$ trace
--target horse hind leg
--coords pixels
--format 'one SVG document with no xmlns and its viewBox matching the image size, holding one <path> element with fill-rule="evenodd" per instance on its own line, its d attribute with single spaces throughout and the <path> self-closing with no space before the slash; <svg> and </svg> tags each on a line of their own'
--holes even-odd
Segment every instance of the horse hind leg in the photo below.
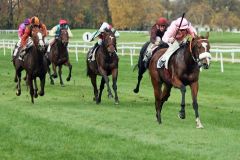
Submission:
<svg viewBox="0 0 240 160">
<path fill-rule="evenodd" d="M 98 104 L 98 100 L 99 102 L 98 97 L 98 91 L 97 86 L 96 75 L 90 75 L 91 82 L 94 90 L 94 95 L 93 100 L 96 101 L 97 105 Z"/>
</svg>

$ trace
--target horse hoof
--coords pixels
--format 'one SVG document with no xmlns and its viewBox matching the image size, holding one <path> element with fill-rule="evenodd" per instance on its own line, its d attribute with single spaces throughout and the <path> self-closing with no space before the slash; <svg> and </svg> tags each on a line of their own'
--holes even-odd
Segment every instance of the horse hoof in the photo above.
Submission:
<svg viewBox="0 0 240 160">
<path fill-rule="evenodd" d="M 115 105 L 119 105 L 119 101 L 115 101 Z"/>
<path fill-rule="evenodd" d="M 63 84 L 61 84 L 61 87 L 65 87 L 65 85 Z"/>
<path fill-rule="evenodd" d="M 71 78 L 69 77 L 65 79 L 68 81 L 70 81 Z"/>
<path fill-rule="evenodd" d="M 38 94 L 41 96 L 45 95 L 44 94 L 44 92 L 39 92 Z"/>
<path fill-rule="evenodd" d="M 53 78 L 57 78 L 57 74 L 53 74 L 51 75 Z"/>
<path fill-rule="evenodd" d="M 181 119 L 185 119 L 185 113 L 183 112 L 179 112 L 178 117 Z"/>
<path fill-rule="evenodd" d="M 134 93 L 138 93 L 139 91 L 139 89 L 134 89 L 134 91 L 133 89 Z"/>
<path fill-rule="evenodd" d="M 38 94 L 34 94 L 34 98 L 37 98 L 38 96 Z"/>
<path fill-rule="evenodd" d="M 114 95 L 110 94 L 108 96 L 109 99 L 113 98 L 113 96 Z"/>
<path fill-rule="evenodd" d="M 18 96 L 22 95 L 21 94 L 21 91 L 17 91 L 16 94 Z"/>
</svg>

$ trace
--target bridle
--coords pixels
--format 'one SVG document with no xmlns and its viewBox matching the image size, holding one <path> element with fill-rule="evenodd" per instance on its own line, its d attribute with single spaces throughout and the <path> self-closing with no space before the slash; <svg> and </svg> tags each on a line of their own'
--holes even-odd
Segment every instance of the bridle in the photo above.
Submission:
<svg viewBox="0 0 240 160">
<path fill-rule="evenodd" d="M 192 52 L 193 48 L 199 43 L 196 43 L 193 47 L 192 44 L 194 40 L 193 39 L 190 41 L 189 48 L 191 56 L 194 62 L 195 62 L 201 67 L 202 65 L 201 60 L 205 58 L 209 61 L 210 61 L 211 57 L 210 51 L 209 53 L 207 50 L 207 45 L 208 39 L 202 38 L 198 39 L 197 38 L 197 42 L 201 41 L 201 44 L 202 46 L 205 50 L 205 52 L 200 53 L 198 57 L 194 57 L 193 50 Z M 206 41 L 207 41 L 207 42 L 203 42 Z"/>
</svg>

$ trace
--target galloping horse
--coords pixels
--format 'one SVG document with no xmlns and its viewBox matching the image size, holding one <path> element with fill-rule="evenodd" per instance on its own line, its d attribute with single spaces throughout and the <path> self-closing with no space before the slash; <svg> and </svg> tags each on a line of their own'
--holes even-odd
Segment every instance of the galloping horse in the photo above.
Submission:
<svg viewBox="0 0 240 160">
<path fill-rule="evenodd" d="M 98 48 L 95 54 L 95 61 L 90 61 L 88 60 L 86 61 L 87 65 L 87 75 L 91 78 L 91 82 L 94 90 L 94 99 L 98 105 L 101 101 L 102 92 L 104 88 L 104 84 L 106 83 L 107 85 L 108 97 L 111 98 L 113 97 L 109 84 L 109 80 L 108 76 L 112 74 L 112 80 L 113 85 L 112 85 L 115 95 L 115 104 L 119 104 L 119 101 L 117 93 L 117 87 L 118 67 L 118 61 L 119 61 L 118 57 L 116 53 L 116 38 L 113 32 L 109 30 L 103 33 L 102 33 L 104 38 L 103 40 L 103 44 Z M 98 75 L 102 76 L 99 94 L 98 92 L 96 79 Z M 88 58 L 91 51 L 91 49 L 87 55 Z"/>
<path fill-rule="evenodd" d="M 144 57 L 146 54 L 147 49 L 150 43 L 150 41 L 149 41 L 145 43 L 142 47 L 140 51 L 138 62 L 138 63 L 134 68 L 135 71 L 136 67 L 138 67 L 138 81 L 136 87 L 133 91 L 135 92 L 133 93 L 138 93 L 139 91 L 140 83 L 143 77 L 143 75 L 146 71 L 148 69 L 149 63 L 151 59 L 150 57 L 147 61 L 143 61 Z M 162 48 L 166 48 L 169 46 L 165 43 L 161 43 L 157 48 L 152 51 L 153 52 L 152 55 L 158 50 Z"/>
<path fill-rule="evenodd" d="M 209 52 L 210 47 L 208 39 L 208 32 L 205 38 L 204 36 L 199 37 L 197 36 L 189 42 L 178 49 L 174 55 L 170 59 L 168 65 L 168 71 L 164 68 L 157 68 L 157 63 L 159 58 L 167 49 L 162 49 L 155 53 L 150 62 L 149 66 L 149 70 L 154 91 L 155 98 L 156 116 L 159 123 L 161 123 L 161 113 L 162 107 L 164 103 L 169 97 L 172 86 L 176 88 L 180 89 L 182 96 L 181 105 L 181 109 L 179 113 L 179 118 L 184 119 L 185 117 L 185 98 L 186 86 L 189 85 L 191 89 L 192 96 L 193 106 L 195 113 L 197 128 L 203 128 L 199 117 L 197 97 L 199 85 L 198 82 L 199 76 L 199 72 L 201 65 L 204 69 L 208 69 L 210 64 L 210 60 L 211 56 Z M 162 84 L 164 87 L 162 91 Z"/>
<path fill-rule="evenodd" d="M 64 85 L 62 78 L 62 65 L 64 65 L 68 66 L 69 70 L 69 73 L 67 78 L 65 79 L 68 81 L 70 81 L 71 77 L 72 65 L 70 64 L 69 57 L 67 49 L 67 47 L 69 40 L 69 36 L 67 30 L 68 29 L 61 29 L 59 38 L 57 38 L 55 43 L 52 46 L 49 55 L 47 55 L 49 64 L 52 63 L 53 72 L 55 72 L 51 75 L 50 67 L 48 71 L 50 78 L 51 84 L 54 84 L 53 78 L 57 78 L 56 68 L 58 65 L 58 74 L 60 78 L 60 82 L 61 86 L 65 86 Z"/>
<path fill-rule="evenodd" d="M 26 54 L 23 58 L 23 60 L 18 60 L 20 59 L 16 58 L 12 61 L 15 67 L 17 78 L 17 87 L 16 85 L 17 90 L 16 95 L 19 96 L 21 95 L 21 72 L 24 68 L 25 69 L 27 73 L 27 83 L 30 87 L 31 102 L 34 103 L 34 97 L 37 98 L 39 93 L 40 97 L 44 95 L 44 93 L 45 79 L 48 66 L 47 65 L 47 61 L 44 55 L 45 49 L 42 33 L 42 31 L 37 27 L 33 27 L 31 32 L 33 43 L 31 47 L 26 50 Z M 36 77 L 39 77 L 40 81 L 41 90 L 37 94 L 38 89 L 36 79 Z M 33 84 L 33 79 L 34 81 L 34 87 Z"/>
</svg>

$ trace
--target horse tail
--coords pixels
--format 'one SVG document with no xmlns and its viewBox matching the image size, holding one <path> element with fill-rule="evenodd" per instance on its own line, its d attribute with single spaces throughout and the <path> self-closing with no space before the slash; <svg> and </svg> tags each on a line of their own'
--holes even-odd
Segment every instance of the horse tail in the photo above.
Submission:
<svg viewBox="0 0 240 160">
<path fill-rule="evenodd" d="M 133 69 L 133 73 L 136 69 L 137 67 L 138 69 L 138 64 L 136 64 Z"/>
</svg>

